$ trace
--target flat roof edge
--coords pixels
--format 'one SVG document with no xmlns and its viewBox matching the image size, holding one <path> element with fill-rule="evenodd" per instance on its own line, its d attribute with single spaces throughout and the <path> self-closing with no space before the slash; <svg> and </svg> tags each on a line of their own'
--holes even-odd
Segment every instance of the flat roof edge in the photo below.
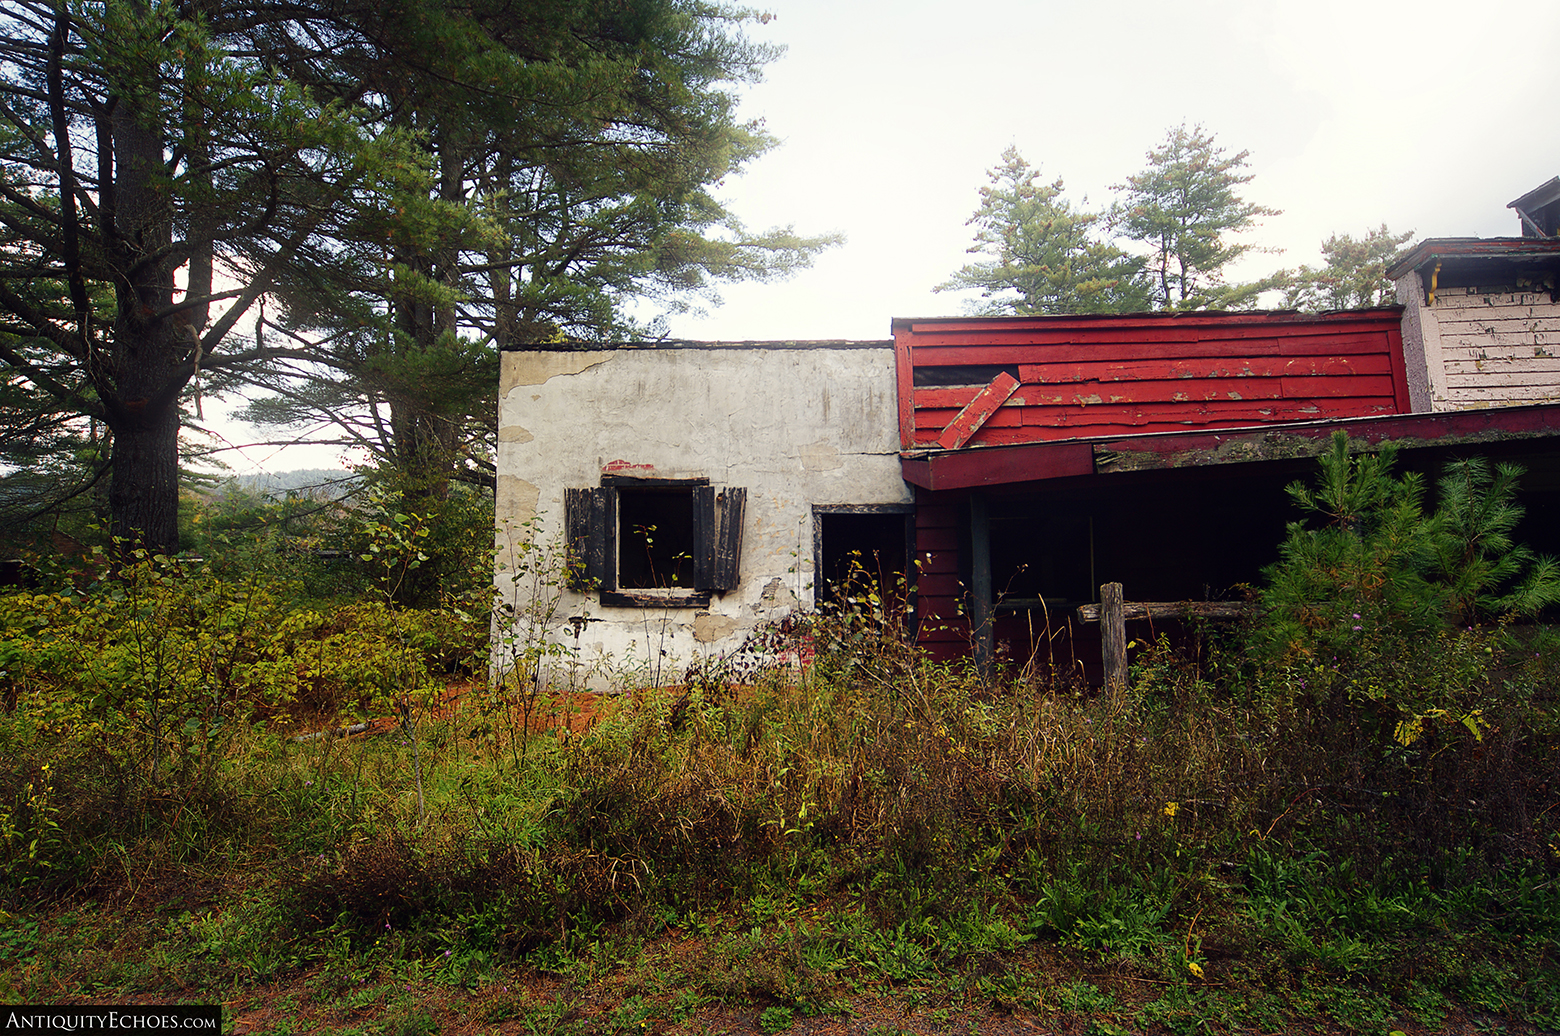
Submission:
<svg viewBox="0 0 1560 1036">
<path fill-rule="evenodd" d="M 893 339 L 863 340 L 829 339 L 819 340 L 762 340 L 706 341 L 680 339 L 651 341 L 526 343 L 505 345 L 501 348 L 501 352 L 605 352 L 625 350 L 822 350 L 893 349 Z"/>
<path fill-rule="evenodd" d="M 1113 314 L 992 315 L 972 316 L 894 317 L 891 322 L 893 330 L 912 330 L 919 325 L 966 325 L 972 327 L 1006 325 L 1015 327 L 1078 324 L 1132 324 L 1218 322 L 1241 323 L 1325 323 L 1364 318 L 1398 319 L 1403 307 L 1395 305 L 1359 309 L 1306 312 L 1292 309 L 1278 310 L 1215 310 L 1159 311 Z"/>
<path fill-rule="evenodd" d="M 1443 238 L 1423 240 L 1384 271 L 1387 278 L 1394 280 L 1432 260 L 1524 258 L 1533 259 L 1560 258 L 1560 239 L 1518 238 Z"/>
</svg>

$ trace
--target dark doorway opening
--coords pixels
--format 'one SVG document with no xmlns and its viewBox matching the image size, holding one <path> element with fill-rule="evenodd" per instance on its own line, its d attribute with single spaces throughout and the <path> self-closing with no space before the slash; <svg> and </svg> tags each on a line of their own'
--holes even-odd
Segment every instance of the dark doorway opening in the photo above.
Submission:
<svg viewBox="0 0 1560 1036">
<path fill-rule="evenodd" d="M 908 577 L 914 546 L 914 510 L 907 505 L 840 505 L 814 507 L 815 600 L 820 604 L 840 601 L 842 589 L 854 580 L 869 579 L 878 585 L 885 596 L 906 597 L 914 580 Z"/>
</svg>

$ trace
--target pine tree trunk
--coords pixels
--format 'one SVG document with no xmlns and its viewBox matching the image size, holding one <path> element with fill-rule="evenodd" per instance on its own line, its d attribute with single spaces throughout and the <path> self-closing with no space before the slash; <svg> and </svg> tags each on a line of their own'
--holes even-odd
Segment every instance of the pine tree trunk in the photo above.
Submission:
<svg viewBox="0 0 1560 1036">
<path fill-rule="evenodd" d="M 116 163 L 115 214 L 117 261 L 124 272 L 116 284 L 116 316 L 107 355 L 94 370 L 94 380 L 114 437 L 110 499 L 113 534 L 130 545 L 162 552 L 178 551 L 178 435 L 180 427 L 179 396 L 189 376 L 184 362 L 195 346 L 189 315 L 172 312 L 175 285 L 169 250 L 173 235 L 173 210 L 163 171 L 165 148 L 160 124 L 154 115 L 141 115 L 136 100 L 122 97 L 112 119 Z M 203 276 L 197 250 L 195 275 Z"/>
<path fill-rule="evenodd" d="M 113 422 L 113 466 L 110 496 L 114 535 L 131 545 L 171 554 L 179 549 L 178 512 L 178 436 L 180 420 L 176 401 L 160 405 L 149 403 L 137 410 L 134 400 L 126 406 L 123 418 Z"/>
</svg>

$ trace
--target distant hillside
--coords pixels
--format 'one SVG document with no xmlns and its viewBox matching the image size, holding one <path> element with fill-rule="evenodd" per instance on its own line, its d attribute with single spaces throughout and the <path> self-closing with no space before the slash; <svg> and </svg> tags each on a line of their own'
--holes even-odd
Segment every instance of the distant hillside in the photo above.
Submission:
<svg viewBox="0 0 1560 1036">
<path fill-rule="evenodd" d="M 210 490 L 211 496 L 222 496 L 231 488 L 243 492 L 256 493 L 269 497 L 283 497 L 292 490 L 310 495 L 338 498 L 346 495 L 354 489 L 361 477 L 346 470 L 313 468 L 274 473 L 262 473 L 233 476 L 220 481 Z"/>
</svg>

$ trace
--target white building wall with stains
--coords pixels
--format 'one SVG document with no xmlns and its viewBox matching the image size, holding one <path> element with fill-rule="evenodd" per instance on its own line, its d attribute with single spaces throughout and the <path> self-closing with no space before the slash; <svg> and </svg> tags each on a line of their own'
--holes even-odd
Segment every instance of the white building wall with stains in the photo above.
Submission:
<svg viewBox="0 0 1560 1036">
<path fill-rule="evenodd" d="M 914 498 L 899 472 L 893 342 L 670 343 L 504 352 L 499 397 L 495 667 L 505 668 L 551 644 L 541 680 L 552 685 L 565 681 L 601 689 L 648 682 L 677 683 L 690 663 L 736 651 L 755 628 L 813 603 L 813 508 L 843 505 L 909 505 Z M 659 603 L 641 608 L 604 605 L 600 591 L 561 589 L 557 572 L 537 576 L 535 558 L 561 556 L 566 526 L 565 495 L 622 480 L 705 480 L 718 491 L 734 486 L 747 490 L 740 544 L 740 578 L 731 589 L 706 593 L 707 603 L 684 604 L 671 589 Z"/>
<path fill-rule="evenodd" d="M 1402 335 L 1411 406 L 1414 412 L 1461 410 L 1560 402 L 1560 304 L 1556 300 L 1556 273 L 1551 269 L 1536 267 L 1528 276 L 1515 278 L 1498 266 L 1488 275 L 1467 272 L 1500 262 L 1502 255 L 1494 250 L 1485 255 L 1461 259 L 1460 279 L 1491 280 L 1483 284 L 1446 283 L 1438 264 L 1427 260 L 1416 269 L 1404 270 L 1395 282 L 1398 301 L 1403 304 Z M 1428 251 L 1440 242 L 1431 241 L 1420 247 Z"/>
</svg>

